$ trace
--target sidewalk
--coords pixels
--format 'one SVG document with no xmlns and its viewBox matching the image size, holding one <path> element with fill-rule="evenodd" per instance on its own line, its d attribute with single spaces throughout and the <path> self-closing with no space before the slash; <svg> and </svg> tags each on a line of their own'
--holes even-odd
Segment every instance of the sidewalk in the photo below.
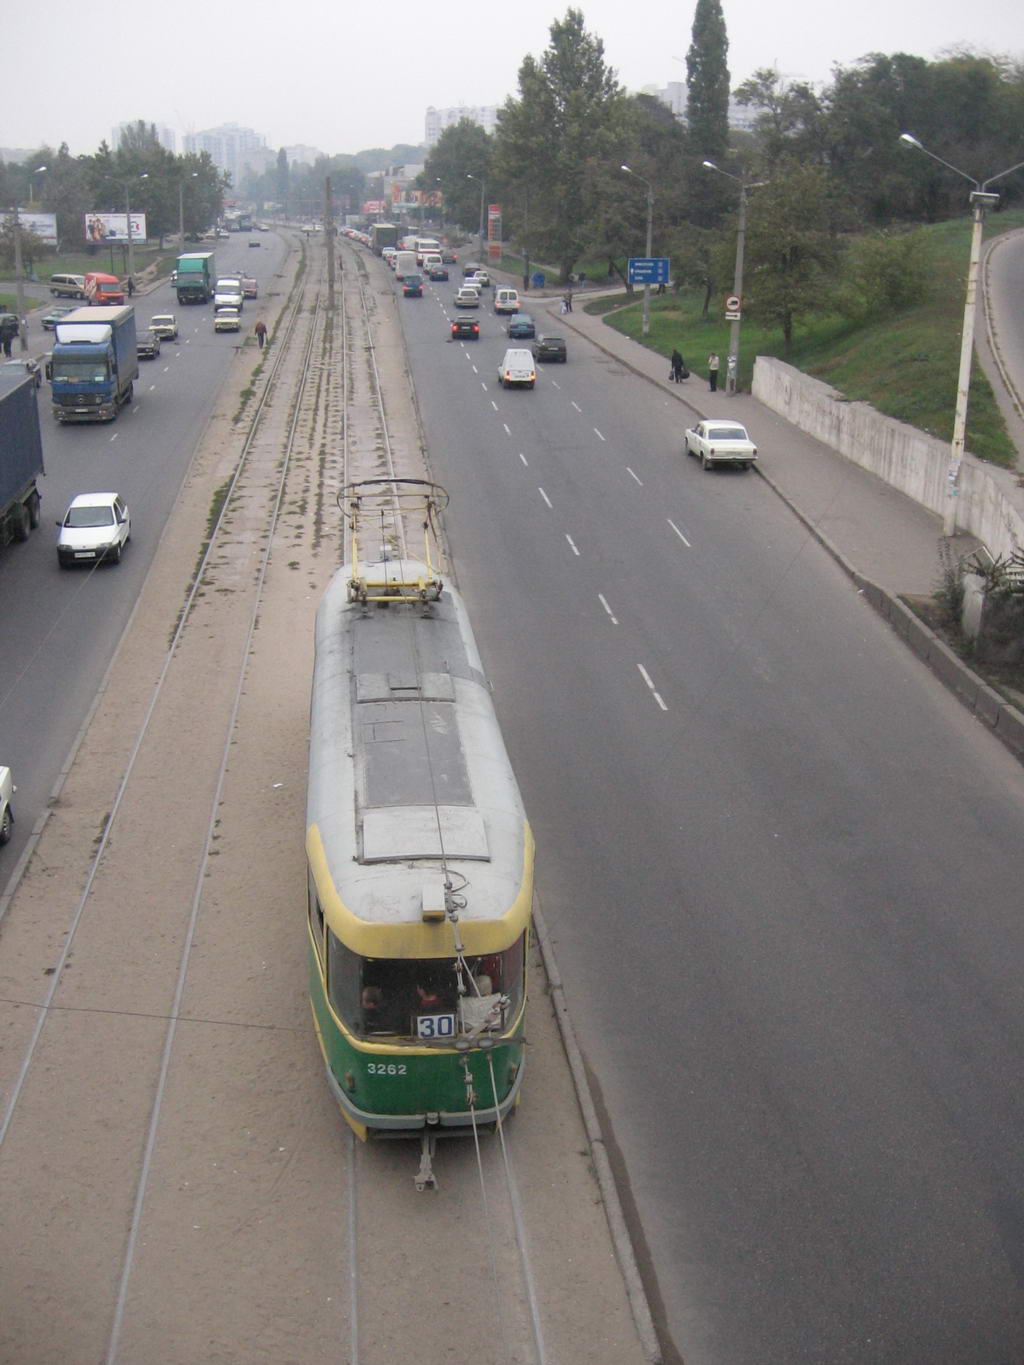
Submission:
<svg viewBox="0 0 1024 1365">
<path fill-rule="evenodd" d="M 688 356 L 691 378 L 678 385 L 668 382 L 668 360 L 583 311 L 588 294 L 576 294 L 572 313 L 560 314 L 560 299 L 530 293 L 524 301 L 537 320 L 551 318 L 552 331 L 576 332 L 680 404 L 679 446 L 682 459 L 682 430 L 705 417 L 732 417 L 744 423 L 760 449 L 756 469 L 857 584 L 864 595 L 948 687 L 1020 757 L 1024 758 L 1024 714 L 1008 703 L 973 672 L 902 602 L 901 597 L 931 596 L 940 580 L 941 519 L 828 447 L 800 431 L 748 394 L 711 393 L 702 369 L 704 357 Z M 980 542 L 962 533 L 950 541 L 958 558 L 968 556 Z"/>
</svg>

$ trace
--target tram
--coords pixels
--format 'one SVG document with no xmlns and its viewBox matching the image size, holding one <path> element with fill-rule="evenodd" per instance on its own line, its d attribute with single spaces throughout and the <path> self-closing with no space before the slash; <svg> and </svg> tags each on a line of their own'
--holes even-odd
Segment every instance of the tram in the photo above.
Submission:
<svg viewBox="0 0 1024 1365">
<path fill-rule="evenodd" d="M 430 1160 L 437 1137 L 495 1128 L 518 1102 L 523 1077 L 526 976 L 533 893 L 533 839 L 497 721 L 464 603 L 435 570 L 431 548 L 438 510 L 448 501 L 443 489 L 423 481 L 380 479 L 348 485 L 341 496 L 350 527 L 348 562 L 336 573 L 317 611 L 311 708 L 307 817 L 309 984 L 313 1018 L 330 1088 L 344 1117 L 360 1139 L 420 1136 L 419 1189 L 435 1184 Z M 412 505 L 424 528 L 423 559 L 404 553 L 401 527 Z M 382 542 L 369 561 L 361 558 L 362 536 L 369 525 Z"/>
</svg>

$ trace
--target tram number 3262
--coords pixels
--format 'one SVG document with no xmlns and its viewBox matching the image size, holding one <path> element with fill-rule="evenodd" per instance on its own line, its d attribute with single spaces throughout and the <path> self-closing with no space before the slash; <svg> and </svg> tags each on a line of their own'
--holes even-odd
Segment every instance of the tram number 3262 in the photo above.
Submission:
<svg viewBox="0 0 1024 1365">
<path fill-rule="evenodd" d="M 451 1038 L 455 1036 L 456 1028 L 456 1021 L 454 1013 L 448 1014 L 417 1015 L 417 1036 L 424 1039 Z"/>
</svg>

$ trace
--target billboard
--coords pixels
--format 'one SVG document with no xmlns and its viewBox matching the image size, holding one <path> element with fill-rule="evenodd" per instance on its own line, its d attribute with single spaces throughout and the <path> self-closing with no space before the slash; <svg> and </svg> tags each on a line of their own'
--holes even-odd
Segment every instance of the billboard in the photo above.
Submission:
<svg viewBox="0 0 1024 1365">
<path fill-rule="evenodd" d="M 31 231 L 44 242 L 50 245 L 57 245 L 56 215 L 49 213 L 40 213 L 28 211 L 19 208 L 18 213 L 20 229 L 24 232 Z M 0 214 L 5 220 L 13 217 L 13 209 L 0 210 Z"/>
<path fill-rule="evenodd" d="M 92 212 L 85 216 L 85 238 L 88 243 L 102 245 L 128 242 L 128 216 L 123 213 Z M 144 241 L 147 235 L 146 222 L 146 215 L 132 212 L 131 217 L 131 241 Z"/>
</svg>

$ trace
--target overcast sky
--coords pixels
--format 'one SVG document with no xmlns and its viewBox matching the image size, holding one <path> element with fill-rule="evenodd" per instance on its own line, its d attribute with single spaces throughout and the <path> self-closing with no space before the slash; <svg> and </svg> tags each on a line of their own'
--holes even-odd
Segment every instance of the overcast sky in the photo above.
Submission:
<svg viewBox="0 0 1024 1365">
<path fill-rule="evenodd" d="M 8 0 L 0 24 L 3 102 L 0 108 L 0 147 L 33 148 L 67 142 L 73 153 L 92 153 L 121 121 L 143 118 L 185 134 L 233 121 L 263 135 L 271 147 L 306 143 L 332 154 L 423 141 L 426 107 L 499 104 L 517 90 L 517 71 L 524 55 L 544 52 L 551 22 L 567 10 L 549 0 L 514 0 L 473 6 L 361 0 L 206 0 L 199 4 L 91 6 L 83 0 L 48 0 L 44 7 Z M 866 53 L 903 51 L 932 59 L 951 46 L 968 45 L 981 52 L 1024 55 L 1024 8 L 1019 0 L 740 0 L 723 0 L 733 87 L 761 66 L 776 66 L 785 76 L 823 83 L 836 63 L 848 65 Z M 629 91 L 684 79 L 694 5 L 591 0 L 583 8 L 589 31 L 603 41 L 606 59 Z"/>
</svg>

